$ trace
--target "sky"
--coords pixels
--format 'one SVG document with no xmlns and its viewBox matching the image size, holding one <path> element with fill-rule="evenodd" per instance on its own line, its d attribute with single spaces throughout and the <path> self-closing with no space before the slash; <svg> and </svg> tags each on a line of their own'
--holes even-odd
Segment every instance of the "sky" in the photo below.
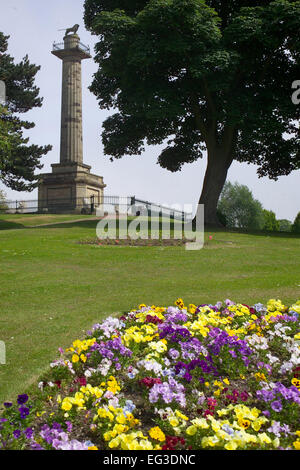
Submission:
<svg viewBox="0 0 300 470">
<path fill-rule="evenodd" d="M 36 77 L 36 84 L 40 89 L 40 95 L 44 99 L 42 107 L 29 111 L 24 117 L 37 125 L 24 134 L 30 138 L 30 143 L 41 145 L 52 144 L 53 150 L 41 158 L 41 163 L 45 166 L 36 174 L 51 172 L 51 163 L 59 163 L 60 139 L 61 86 L 61 61 L 51 54 L 53 42 L 62 42 L 64 32 L 57 30 L 73 26 L 77 22 L 80 26 L 78 33 L 82 42 L 90 46 L 92 55 L 97 38 L 85 30 L 83 18 L 84 8 L 84 0 L 53 0 L 49 2 L 38 0 L 0 0 L 0 31 L 9 36 L 8 52 L 18 62 L 28 53 L 30 62 L 42 66 Z M 167 205 L 180 204 L 197 204 L 201 192 L 206 166 L 206 158 L 184 166 L 181 172 L 173 173 L 161 168 L 156 161 L 163 146 L 148 146 L 143 154 L 138 156 L 126 156 L 111 163 L 109 156 L 104 155 L 101 137 L 103 121 L 117 110 L 104 111 L 99 108 L 96 98 L 88 89 L 93 79 L 93 75 L 97 70 L 97 64 L 91 59 L 82 62 L 83 96 L 83 141 L 84 163 L 92 166 L 91 172 L 104 177 L 105 195 L 135 196 L 140 199 Z M 254 197 L 262 203 L 265 209 L 274 211 L 278 219 L 287 219 L 293 221 L 300 210 L 300 171 L 295 171 L 288 176 L 281 177 L 275 182 L 266 177 L 258 179 L 256 166 L 234 162 L 229 170 L 228 177 L 229 182 L 247 185 L 252 192 Z M 12 191 L 0 182 L 0 189 L 5 191 L 7 198 L 11 200 L 30 200 L 37 199 L 37 189 L 30 193 Z"/>
</svg>

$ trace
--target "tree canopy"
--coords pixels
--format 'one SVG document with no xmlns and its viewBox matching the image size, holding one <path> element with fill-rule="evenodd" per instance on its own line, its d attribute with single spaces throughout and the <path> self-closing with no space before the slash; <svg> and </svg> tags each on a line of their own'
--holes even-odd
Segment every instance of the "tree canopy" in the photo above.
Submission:
<svg viewBox="0 0 300 470">
<path fill-rule="evenodd" d="M 292 228 L 292 222 L 287 219 L 280 219 L 279 221 L 278 219 L 279 225 L 279 231 L 286 232 L 290 232 Z"/>
<path fill-rule="evenodd" d="M 39 90 L 35 85 L 35 77 L 41 67 L 30 63 L 27 55 L 23 58 L 21 62 L 16 64 L 13 59 L 7 52 L 9 37 L 0 32 L 0 79 L 6 84 L 6 101 L 5 106 L 0 106 L 0 180 L 7 186 L 18 191 L 30 191 L 36 187 L 37 183 L 37 178 L 34 171 L 43 167 L 40 163 L 40 158 L 53 148 L 50 145 L 40 146 L 32 144 L 28 146 L 29 138 L 23 136 L 23 131 L 33 128 L 36 124 L 21 119 L 19 115 L 27 112 L 33 108 L 42 106 L 42 99 L 39 95 Z"/>
<path fill-rule="evenodd" d="M 280 224 L 278 220 L 276 218 L 276 214 L 272 211 L 271 211 L 264 209 L 263 211 L 264 219 L 264 223 L 262 229 L 265 231 L 279 231 L 280 229 Z"/>
<path fill-rule="evenodd" d="M 225 218 L 226 222 L 226 227 L 231 228 L 236 228 L 258 230 L 262 229 L 265 221 L 264 216 L 264 211 L 261 203 L 253 197 L 253 194 L 247 186 L 238 184 L 237 182 L 233 184 L 229 182 L 226 182 L 222 191 L 218 206 L 218 209 Z"/>
<path fill-rule="evenodd" d="M 273 1 L 171 0 L 85 0 L 85 24 L 88 29 L 100 38 L 96 46 L 95 61 L 99 66 L 90 89 L 96 96 L 101 108 L 119 110 L 104 121 L 102 135 L 105 154 L 114 159 L 125 155 L 142 154 L 145 145 L 166 144 L 158 159 L 158 164 L 171 171 L 178 171 L 186 164 L 203 157 L 204 151 L 208 152 L 208 165 L 200 200 L 206 207 L 206 222 L 216 222 L 216 211 L 218 199 L 226 179 L 228 169 L 234 160 L 257 164 L 259 176 L 268 176 L 274 179 L 300 168 L 298 120 L 300 116 L 299 108 L 292 103 L 292 82 L 300 76 L 299 61 L 300 1 L 278 0 Z"/>
</svg>

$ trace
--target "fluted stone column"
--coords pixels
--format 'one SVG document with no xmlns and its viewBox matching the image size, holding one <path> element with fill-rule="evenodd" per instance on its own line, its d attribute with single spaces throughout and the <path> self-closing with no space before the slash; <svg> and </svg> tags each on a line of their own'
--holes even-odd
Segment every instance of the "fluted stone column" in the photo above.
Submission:
<svg viewBox="0 0 300 470">
<path fill-rule="evenodd" d="M 81 67 L 81 60 L 91 58 L 89 54 L 79 46 L 80 42 L 80 37 L 76 34 L 64 36 L 64 49 L 51 51 L 52 53 L 63 61 L 62 86 L 61 128 L 61 136 L 60 159 L 60 164 L 76 163 L 83 164 L 82 128 L 82 90 Z"/>
</svg>

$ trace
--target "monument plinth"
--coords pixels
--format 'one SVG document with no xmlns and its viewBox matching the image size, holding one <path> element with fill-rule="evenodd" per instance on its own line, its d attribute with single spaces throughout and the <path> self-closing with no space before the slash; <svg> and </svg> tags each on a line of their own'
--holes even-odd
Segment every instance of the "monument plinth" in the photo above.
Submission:
<svg viewBox="0 0 300 470">
<path fill-rule="evenodd" d="M 60 163 L 52 164 L 52 173 L 39 175 L 39 211 L 60 212 L 91 212 L 103 203 L 103 191 L 106 186 L 103 182 L 103 177 L 95 175 L 90 173 L 91 167 L 83 163 L 82 111 L 82 79 L 81 64 L 82 60 L 91 58 L 89 48 L 81 43 L 77 34 L 78 24 L 77 28 L 69 28 L 64 38 L 64 43 L 53 45 L 52 54 L 62 60 L 62 85 L 61 118 Z M 72 34 L 67 34 L 74 29 L 77 30 Z"/>
</svg>

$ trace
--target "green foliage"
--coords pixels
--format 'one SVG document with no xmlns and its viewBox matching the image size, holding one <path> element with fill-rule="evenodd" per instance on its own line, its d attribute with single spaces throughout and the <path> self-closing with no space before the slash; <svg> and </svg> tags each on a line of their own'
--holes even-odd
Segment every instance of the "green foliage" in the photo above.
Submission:
<svg viewBox="0 0 300 470">
<path fill-rule="evenodd" d="M 276 220 L 276 216 L 274 212 L 273 211 L 263 210 L 264 220 L 263 230 L 266 231 L 278 231 L 280 230 L 280 226 L 279 221 Z"/>
<path fill-rule="evenodd" d="M 280 219 L 282 220 L 278 220 L 279 224 L 279 231 L 284 232 L 290 232 L 292 228 L 292 224 L 289 220 L 285 219 Z"/>
<path fill-rule="evenodd" d="M 218 211 L 223 214 L 226 220 L 226 226 L 229 228 L 235 228 L 259 230 L 263 227 L 264 221 L 264 215 L 263 208 L 260 202 L 254 199 L 252 194 L 248 187 L 244 185 L 240 185 L 237 183 L 233 184 L 229 182 L 226 182 L 223 189 L 218 206 Z"/>
<path fill-rule="evenodd" d="M 296 217 L 294 222 L 292 226 L 292 232 L 295 233 L 300 233 L 300 212 L 299 212 Z"/>
<path fill-rule="evenodd" d="M 35 107 L 40 107 L 43 99 L 39 97 L 39 90 L 34 84 L 36 75 L 40 67 L 30 63 L 27 54 L 20 63 L 15 64 L 13 59 L 10 55 L 6 53 L 8 45 L 8 36 L 4 36 L 0 31 L 0 80 L 4 81 L 6 86 L 6 94 L 7 98 L 6 107 L 1 106 L 0 111 L 0 180 L 7 186 L 18 191 L 31 191 L 37 186 L 37 179 L 34 173 L 36 169 L 41 169 L 40 158 L 51 150 L 51 145 L 44 146 L 28 145 L 29 139 L 23 136 L 23 131 L 35 127 L 34 123 L 22 120 L 19 116 L 20 113 L 25 113 Z"/>
<path fill-rule="evenodd" d="M 216 224 L 217 202 L 227 176 L 228 169 L 234 160 L 257 164 L 258 176 L 268 176 L 274 179 L 300 168 L 298 123 L 300 111 L 291 101 L 291 83 L 299 77 L 299 58 L 300 0 L 228 0 L 85 0 L 85 26 L 100 39 L 96 45 L 95 61 L 99 66 L 89 90 L 94 93 L 102 109 L 114 109 L 118 111 L 104 121 L 102 137 L 105 153 L 113 160 L 124 156 L 142 154 L 146 145 L 164 145 L 158 159 L 159 165 L 173 172 L 180 171 L 184 163 L 191 163 L 203 157 L 204 151 L 208 152 L 208 165 L 200 201 L 205 207 L 205 219 L 208 224 Z"/>
<path fill-rule="evenodd" d="M 0 211 L 3 210 L 7 209 L 6 199 L 6 195 L 3 190 L 0 190 Z"/>
<path fill-rule="evenodd" d="M 85 0 L 85 25 L 98 38 L 95 60 L 99 66 L 90 89 L 96 96 L 101 108 L 118 108 L 118 112 L 104 122 L 103 140 L 105 153 L 113 158 L 119 158 L 126 154 L 140 154 L 144 149 L 144 144 L 161 144 L 170 139 L 158 159 L 160 165 L 172 171 L 180 170 L 183 164 L 201 158 L 204 148 L 211 150 L 216 146 L 222 148 L 224 160 L 230 152 L 231 158 L 258 164 L 258 174 L 275 178 L 299 168 L 299 148 L 297 140 L 295 119 L 299 118 L 299 108 L 291 102 L 291 84 L 299 74 L 299 50 L 300 2 L 284 0 L 271 1 L 169 0 Z"/>
<path fill-rule="evenodd" d="M 0 117 L 1 115 L 0 124 L 0 152 L 2 153 L 6 153 L 8 152 L 10 147 L 9 142 L 10 138 L 10 134 L 12 130 L 12 126 L 10 122 L 4 118 L 8 116 L 8 110 L 4 106 L 0 104 Z"/>
</svg>

